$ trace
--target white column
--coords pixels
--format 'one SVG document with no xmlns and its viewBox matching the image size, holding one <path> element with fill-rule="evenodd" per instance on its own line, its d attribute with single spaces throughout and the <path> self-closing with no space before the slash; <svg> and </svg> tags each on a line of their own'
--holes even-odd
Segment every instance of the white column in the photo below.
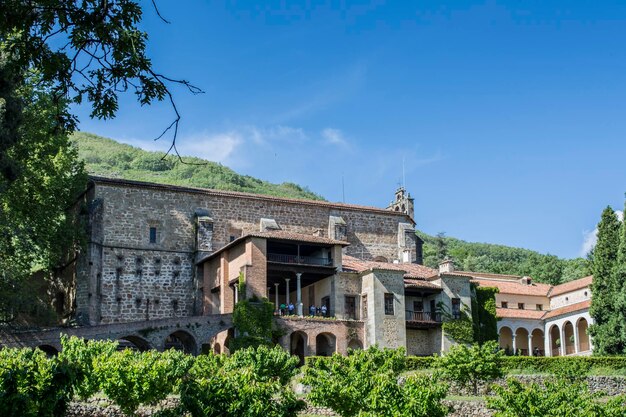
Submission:
<svg viewBox="0 0 626 417">
<path fill-rule="evenodd" d="M 512 331 L 512 344 L 513 354 L 516 355 L 517 353 L 516 333 L 513 333 Z"/>
<path fill-rule="evenodd" d="M 234 286 L 234 290 L 235 304 L 238 303 L 239 299 L 238 301 L 238 286 L 236 283 Z"/>
<path fill-rule="evenodd" d="M 290 296 L 289 291 L 290 293 L 289 283 L 290 279 L 288 278 L 285 279 L 286 283 L 286 306 L 288 307 L 290 299 L 289 301 L 289 298 Z"/>
<path fill-rule="evenodd" d="M 565 326 L 559 328 L 560 338 L 561 344 L 560 348 L 561 352 L 561 356 L 566 356 L 566 349 L 565 330 Z"/>
<path fill-rule="evenodd" d="M 579 342 L 578 327 L 576 324 L 574 327 L 573 325 L 574 343 L 574 349 L 575 353 L 579 353 L 580 349 L 579 348 Z"/>
<path fill-rule="evenodd" d="M 551 334 L 546 332 L 545 327 L 544 328 L 544 333 L 543 331 L 544 337 L 544 344 L 545 356 L 552 356 L 551 335 Z"/>
<path fill-rule="evenodd" d="M 529 332 L 528 339 L 528 356 L 533 356 L 532 336 L 532 332 Z"/>
<path fill-rule="evenodd" d="M 275 283 L 275 303 L 276 309 L 278 312 L 279 308 L 279 284 L 277 283 Z"/>
<path fill-rule="evenodd" d="M 301 317 L 303 316 L 303 308 L 301 296 L 301 273 L 296 273 L 297 283 L 296 293 L 297 301 L 296 307 L 297 315 Z"/>
</svg>

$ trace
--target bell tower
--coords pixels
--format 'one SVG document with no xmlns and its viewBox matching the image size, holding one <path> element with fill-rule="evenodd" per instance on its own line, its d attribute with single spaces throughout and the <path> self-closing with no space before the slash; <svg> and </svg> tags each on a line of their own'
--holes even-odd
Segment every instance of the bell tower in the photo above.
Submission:
<svg viewBox="0 0 626 417">
<path fill-rule="evenodd" d="M 407 193 L 405 188 L 402 186 L 396 190 L 395 195 L 393 200 L 388 207 L 388 209 L 393 211 L 405 213 L 413 219 L 414 217 L 414 198 L 411 197 L 410 193 Z"/>
</svg>

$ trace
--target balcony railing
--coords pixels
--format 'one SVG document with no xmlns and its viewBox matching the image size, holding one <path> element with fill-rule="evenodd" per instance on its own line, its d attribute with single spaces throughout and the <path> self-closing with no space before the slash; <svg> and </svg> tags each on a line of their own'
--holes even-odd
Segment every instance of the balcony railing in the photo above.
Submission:
<svg viewBox="0 0 626 417">
<path fill-rule="evenodd" d="M 423 312 L 406 310 L 406 321 L 423 322 L 428 322 L 441 323 L 441 314 L 439 313 Z"/>
<path fill-rule="evenodd" d="M 293 255 L 281 254 L 268 253 L 267 257 L 268 261 L 274 262 L 294 264 L 308 265 L 325 266 L 332 266 L 333 263 L 331 258 L 304 256 Z"/>
</svg>

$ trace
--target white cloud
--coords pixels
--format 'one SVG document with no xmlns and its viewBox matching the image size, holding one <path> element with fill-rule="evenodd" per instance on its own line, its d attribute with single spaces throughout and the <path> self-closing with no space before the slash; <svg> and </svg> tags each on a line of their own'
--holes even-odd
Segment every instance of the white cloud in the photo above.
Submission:
<svg viewBox="0 0 626 417">
<path fill-rule="evenodd" d="M 338 129 L 330 128 L 324 128 L 321 133 L 323 138 L 325 139 L 326 143 L 334 145 L 345 146 L 349 145 L 342 131 Z"/>
<path fill-rule="evenodd" d="M 591 231 L 583 231 L 583 243 L 580 252 L 580 256 L 584 257 L 594 248 L 597 242 L 598 227 Z M 620 221 L 623 221 L 624 215 L 623 211 L 616 210 L 616 213 Z"/>
<path fill-rule="evenodd" d="M 177 141 L 177 147 L 181 155 L 189 155 L 198 157 L 212 161 L 222 163 L 227 163 L 231 162 L 235 153 L 244 142 L 244 139 L 240 133 L 235 130 L 230 132 L 211 134 L 198 134 L 182 138 Z"/>
</svg>

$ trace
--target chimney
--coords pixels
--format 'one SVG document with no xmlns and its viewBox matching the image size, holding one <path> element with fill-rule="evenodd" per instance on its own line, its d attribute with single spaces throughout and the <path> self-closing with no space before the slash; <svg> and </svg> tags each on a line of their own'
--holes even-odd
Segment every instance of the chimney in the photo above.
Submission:
<svg viewBox="0 0 626 417">
<path fill-rule="evenodd" d="M 404 250 L 402 254 L 402 263 L 411 263 L 411 251 L 409 250 Z"/>
<path fill-rule="evenodd" d="M 532 280 L 531 277 L 525 276 L 523 276 L 521 280 L 521 283 L 525 285 L 530 285 L 532 284 Z"/>
<path fill-rule="evenodd" d="M 451 273 L 455 271 L 453 260 L 447 257 L 442 261 L 440 262 L 439 267 L 439 274 Z"/>
</svg>

